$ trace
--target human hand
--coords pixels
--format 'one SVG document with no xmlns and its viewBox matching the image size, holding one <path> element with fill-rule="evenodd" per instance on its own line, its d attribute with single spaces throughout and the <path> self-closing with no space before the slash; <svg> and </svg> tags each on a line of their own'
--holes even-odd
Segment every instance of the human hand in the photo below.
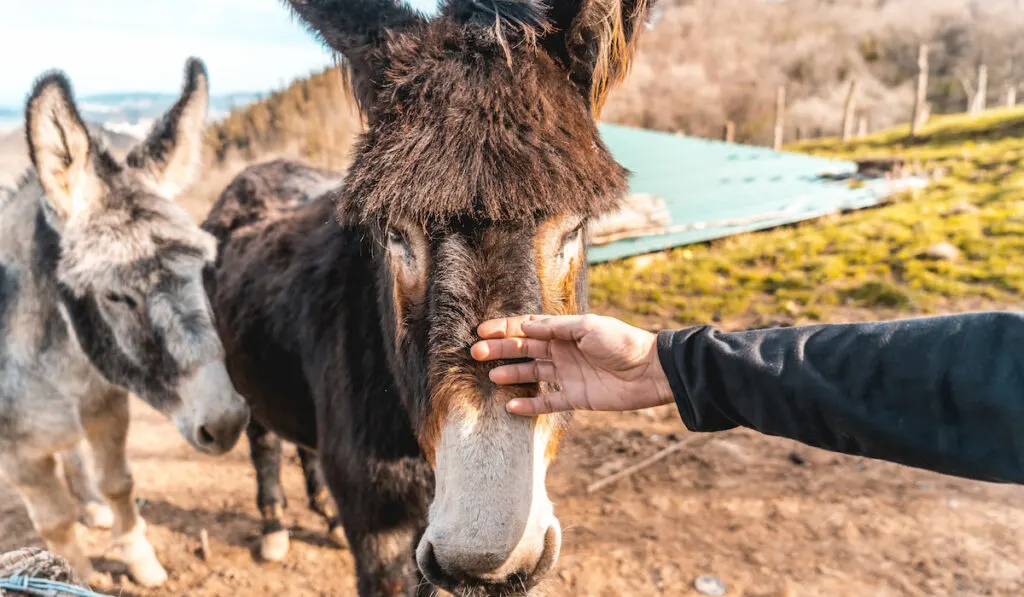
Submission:
<svg viewBox="0 0 1024 597">
<path fill-rule="evenodd" d="M 528 399 L 512 399 L 506 405 L 507 411 L 521 415 L 534 415 L 571 410 L 619 411 L 640 409 L 672 403 L 673 395 L 657 354 L 656 336 L 613 318 L 588 314 L 584 315 L 552 316 L 530 315 L 486 321 L 477 328 L 482 340 L 471 346 L 471 354 L 477 361 L 528 358 L 534 361 L 496 367 L 490 373 L 490 380 L 500 385 L 546 382 L 559 385 L 560 391 Z"/>
</svg>

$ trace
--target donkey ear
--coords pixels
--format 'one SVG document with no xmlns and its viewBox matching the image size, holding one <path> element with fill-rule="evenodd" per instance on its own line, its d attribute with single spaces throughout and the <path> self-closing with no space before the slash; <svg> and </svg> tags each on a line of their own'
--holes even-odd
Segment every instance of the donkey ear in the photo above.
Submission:
<svg viewBox="0 0 1024 597">
<path fill-rule="evenodd" d="M 165 197 L 172 198 L 179 194 L 194 181 L 201 163 L 203 141 L 209 101 L 208 78 L 204 64 L 199 59 L 191 58 L 186 63 L 185 80 L 183 90 L 178 100 L 156 123 L 146 139 L 132 150 L 127 157 L 128 165 L 142 171 L 156 183 Z"/>
<path fill-rule="evenodd" d="M 381 81 L 386 59 L 381 52 L 388 33 L 400 31 L 426 22 L 422 15 L 395 0 L 286 0 L 294 12 L 321 41 L 343 56 L 348 67 L 357 102 L 364 113 L 373 105 L 378 85 Z"/>
<path fill-rule="evenodd" d="M 26 109 L 26 139 L 30 158 L 50 203 L 59 217 L 66 220 L 98 204 L 103 197 L 103 184 L 92 163 L 92 146 L 87 129 L 75 105 L 69 81 L 63 73 L 53 72 L 38 80 L 28 101 Z"/>
<path fill-rule="evenodd" d="M 645 27 L 656 0 L 553 0 L 549 13 L 554 32 L 542 40 L 544 47 L 568 69 L 572 80 L 588 100 L 595 116 L 599 115 L 609 92 L 625 78 L 631 65 L 640 32 Z"/>
</svg>

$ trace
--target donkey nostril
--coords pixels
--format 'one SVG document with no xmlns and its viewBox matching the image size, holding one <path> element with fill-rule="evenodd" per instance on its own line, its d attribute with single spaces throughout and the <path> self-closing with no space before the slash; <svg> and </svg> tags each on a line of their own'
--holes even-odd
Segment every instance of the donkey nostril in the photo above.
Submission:
<svg viewBox="0 0 1024 597">
<path fill-rule="evenodd" d="M 421 570 L 426 576 L 436 578 L 444 576 L 444 573 L 437 561 L 434 547 L 431 543 L 427 542 L 418 563 L 423 570 Z"/>
<path fill-rule="evenodd" d="M 198 433 L 199 437 L 199 441 L 201 445 L 213 445 L 216 441 L 213 435 L 210 433 L 205 425 L 199 427 Z"/>
</svg>

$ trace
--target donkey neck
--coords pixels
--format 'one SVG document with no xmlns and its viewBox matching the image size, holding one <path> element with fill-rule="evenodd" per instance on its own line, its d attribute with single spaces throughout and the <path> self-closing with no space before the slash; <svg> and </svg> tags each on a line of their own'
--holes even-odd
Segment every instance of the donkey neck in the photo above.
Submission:
<svg viewBox="0 0 1024 597">
<path fill-rule="evenodd" d="M 48 222 L 43 204 L 45 194 L 34 171 L 30 171 L 22 179 L 16 192 L 0 204 L 0 321 L 0 355 L 36 367 L 48 367 L 50 363 L 58 363 L 59 371 L 51 372 L 62 376 L 64 371 L 74 371 L 76 375 L 86 374 L 91 377 L 95 373 L 90 366 L 83 369 L 88 360 L 68 333 L 69 329 L 59 307 L 57 269 L 61 254 L 60 235 Z"/>
</svg>

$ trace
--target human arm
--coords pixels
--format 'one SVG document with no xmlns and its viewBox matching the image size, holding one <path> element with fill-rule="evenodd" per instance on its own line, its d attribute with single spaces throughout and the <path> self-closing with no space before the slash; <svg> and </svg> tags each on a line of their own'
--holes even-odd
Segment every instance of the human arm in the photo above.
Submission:
<svg viewBox="0 0 1024 597">
<path fill-rule="evenodd" d="M 877 323 L 810 326 L 728 333 L 707 325 L 658 334 L 653 354 L 660 367 L 643 366 L 638 358 L 631 371 L 643 370 L 653 379 L 664 374 L 686 427 L 692 431 L 716 431 L 742 426 L 767 434 L 787 437 L 827 450 L 878 458 L 958 476 L 994 481 L 1024 482 L 1024 320 L 1024 316 L 1014 313 L 978 313 Z M 564 386 L 550 402 L 559 407 L 617 410 L 609 395 L 618 391 L 618 402 L 634 408 L 662 403 L 656 393 L 641 393 L 642 387 L 656 387 L 657 381 L 624 380 L 620 386 L 592 383 L 585 402 Z M 518 326 L 522 336 L 538 334 L 554 346 L 547 348 L 550 357 L 573 356 L 586 347 L 574 340 L 594 333 L 580 328 L 582 319 L 548 318 Z M 499 367 L 490 374 L 497 383 L 526 383 L 536 375 L 561 385 L 557 377 L 573 363 L 579 378 L 588 379 L 603 360 L 587 369 L 563 358 L 528 370 L 529 362 Z M 509 409 L 524 414 L 543 413 L 544 402 L 519 401 Z M 555 337 L 556 324 L 575 330 L 570 336 Z M 590 327 L 602 328 L 609 318 L 588 319 Z M 534 354 L 544 354 L 541 345 L 533 345 Z"/>
</svg>

